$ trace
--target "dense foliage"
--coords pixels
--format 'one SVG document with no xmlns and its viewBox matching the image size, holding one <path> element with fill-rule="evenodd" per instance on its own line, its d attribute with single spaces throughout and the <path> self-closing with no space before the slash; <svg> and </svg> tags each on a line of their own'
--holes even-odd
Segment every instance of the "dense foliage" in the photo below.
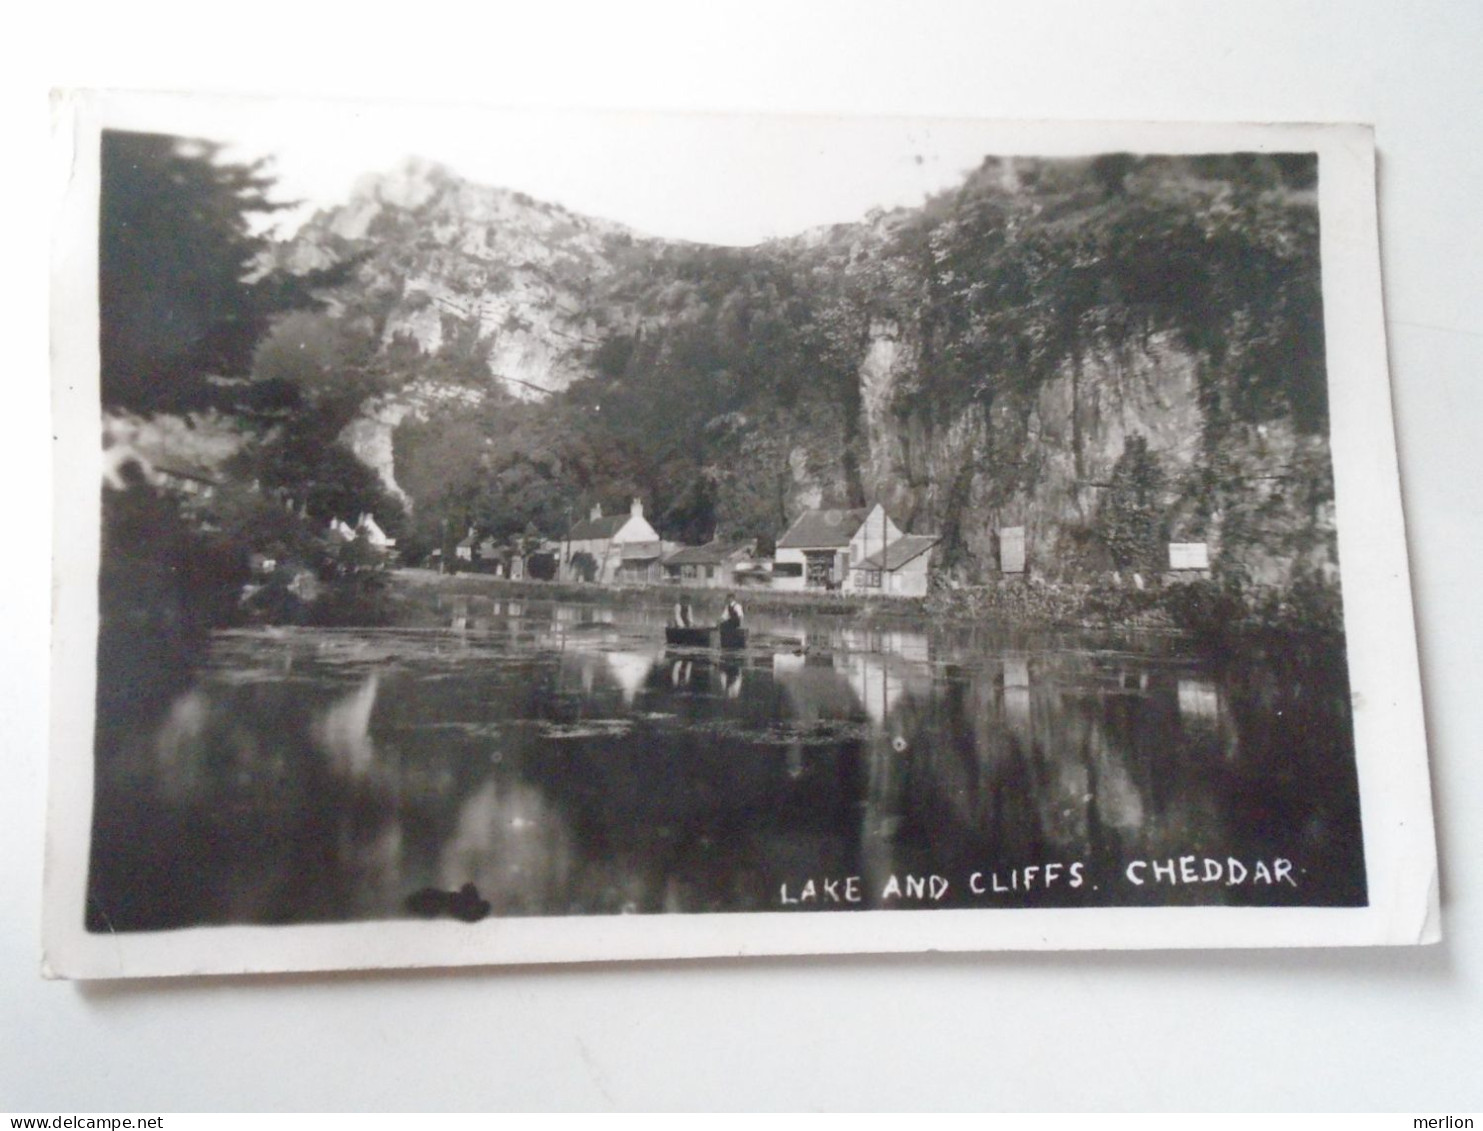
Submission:
<svg viewBox="0 0 1483 1131">
<path fill-rule="evenodd" d="M 1123 454 L 1114 467 L 1098 516 L 1098 534 L 1118 569 L 1155 569 L 1161 566 L 1167 534 L 1161 502 L 1165 480 L 1156 458 L 1150 451 L 1145 436 L 1134 435 L 1127 438 Z"/>
<path fill-rule="evenodd" d="M 165 681 L 173 659 L 188 653 L 206 629 L 248 615 L 243 588 L 254 582 L 251 561 L 278 561 L 283 576 L 266 584 L 299 613 L 303 602 L 283 596 L 296 573 L 331 579 L 362 572 L 361 547 L 328 536 L 328 522 L 373 513 L 394 536 L 402 518 L 400 505 L 339 437 L 369 395 L 395 386 L 395 358 L 366 327 L 321 313 L 317 290 L 344 283 L 356 261 L 299 274 L 267 268 L 256 221 L 279 208 L 262 167 L 221 161 L 219 146 L 166 136 L 104 131 L 100 204 L 100 329 L 102 401 L 106 416 L 114 421 L 166 414 L 184 434 L 229 420 L 243 441 L 232 458 L 208 467 L 183 443 L 163 458 L 183 458 L 195 486 L 188 492 L 133 473 L 127 486 L 104 491 L 104 549 L 100 588 L 102 631 L 100 697 L 138 682 L 139 655 L 158 648 Z M 124 705 L 102 702 L 112 718 Z"/>
<path fill-rule="evenodd" d="M 196 409 L 231 398 L 206 378 L 241 376 L 248 371 L 255 348 L 276 313 L 314 305 L 314 289 L 345 280 L 351 264 L 304 274 L 261 270 L 260 258 L 269 243 L 254 230 L 256 219 L 286 206 L 269 195 L 273 183 L 260 164 L 244 165 L 220 161 L 220 146 L 162 135 L 105 130 L 101 142 L 99 281 L 102 400 L 106 407 L 148 412 Z"/>
<path fill-rule="evenodd" d="M 917 392 L 944 404 L 1030 392 L 1065 366 L 1110 343 L 1169 330 L 1209 363 L 1210 391 L 1230 390 L 1232 412 L 1251 421 L 1292 414 L 1309 432 L 1324 426 L 1326 416 L 1314 157 L 1303 155 L 1153 158 L 1113 155 L 1071 162 L 989 160 L 962 188 L 937 198 L 898 227 L 887 255 L 907 267 L 913 285 L 890 293 L 902 316 L 923 321 L 931 363 Z"/>
</svg>

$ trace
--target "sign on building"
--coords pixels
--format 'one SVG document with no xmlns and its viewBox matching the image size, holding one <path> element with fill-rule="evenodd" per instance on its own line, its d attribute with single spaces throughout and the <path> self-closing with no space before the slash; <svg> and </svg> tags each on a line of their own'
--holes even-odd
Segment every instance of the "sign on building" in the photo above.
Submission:
<svg viewBox="0 0 1483 1131">
<path fill-rule="evenodd" d="M 1001 528 L 999 531 L 1001 571 L 1005 573 L 1024 573 L 1026 568 L 1025 531 L 1023 526 Z"/>
<path fill-rule="evenodd" d="M 1208 544 L 1203 542 L 1193 543 L 1169 543 L 1169 561 L 1171 570 L 1209 570 L 1209 560 Z"/>
</svg>

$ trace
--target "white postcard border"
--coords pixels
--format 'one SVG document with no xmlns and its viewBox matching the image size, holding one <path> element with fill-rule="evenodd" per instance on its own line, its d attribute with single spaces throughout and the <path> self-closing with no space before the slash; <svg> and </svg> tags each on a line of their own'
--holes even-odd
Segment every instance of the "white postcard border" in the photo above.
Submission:
<svg viewBox="0 0 1483 1131">
<path fill-rule="evenodd" d="M 1327 365 L 1341 569 L 1369 898 L 1364 908 L 1165 908 L 999 909 L 488 919 L 476 924 L 406 921 L 282 927 L 212 927 L 120 934 L 90 934 L 82 928 L 91 816 L 101 461 L 98 418 L 97 273 L 98 134 L 104 125 L 170 120 L 171 97 L 78 93 L 58 97 L 54 105 L 58 162 L 67 166 L 67 189 L 55 213 L 52 335 L 55 502 L 51 750 L 44 911 L 44 972 L 54 977 L 103 978 L 343 969 L 877 952 L 1140 948 L 1335 946 L 1428 943 L 1440 938 L 1435 847 L 1409 574 L 1398 480 L 1382 306 L 1372 133 L 1362 126 L 1081 123 L 981 123 L 985 152 L 1050 156 L 1104 152 L 1318 151 Z"/>
</svg>

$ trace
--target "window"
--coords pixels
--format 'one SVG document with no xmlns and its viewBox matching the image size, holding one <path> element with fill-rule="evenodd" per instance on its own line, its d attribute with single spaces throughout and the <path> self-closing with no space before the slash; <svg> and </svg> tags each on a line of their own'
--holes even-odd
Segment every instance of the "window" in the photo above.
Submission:
<svg viewBox="0 0 1483 1131">
<path fill-rule="evenodd" d="M 774 577 L 789 577 L 798 578 L 804 575 L 804 563 L 779 561 L 774 563 L 773 572 Z"/>
<path fill-rule="evenodd" d="M 879 589 L 882 584 L 882 572 L 879 570 L 863 570 L 863 587 Z"/>
<path fill-rule="evenodd" d="M 834 574 L 834 556 L 832 552 L 824 551 L 806 551 L 807 565 L 807 586 L 814 587 L 829 588 L 833 586 Z"/>
</svg>

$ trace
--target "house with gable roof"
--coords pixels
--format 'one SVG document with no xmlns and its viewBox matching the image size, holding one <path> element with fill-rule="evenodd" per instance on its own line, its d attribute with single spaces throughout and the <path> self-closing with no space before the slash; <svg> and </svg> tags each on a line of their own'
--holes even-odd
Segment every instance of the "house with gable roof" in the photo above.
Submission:
<svg viewBox="0 0 1483 1131">
<path fill-rule="evenodd" d="M 383 552 L 388 552 L 395 549 L 398 541 L 394 538 L 390 538 L 375 520 L 373 513 L 365 512 L 359 516 L 355 529 L 357 536 L 365 539 L 371 547 Z"/>
<path fill-rule="evenodd" d="M 786 591 L 827 590 L 863 591 L 864 576 L 854 569 L 869 555 L 881 551 L 902 537 L 902 533 L 879 503 L 869 508 L 805 510 L 777 541 L 773 569 L 773 589 Z"/>
<path fill-rule="evenodd" d="M 663 560 L 664 581 L 680 585 L 722 588 L 731 588 L 739 584 L 738 569 L 752 565 L 755 549 L 755 542 L 728 542 L 714 540 L 706 545 L 681 547 Z"/>
<path fill-rule="evenodd" d="M 865 593 L 877 593 L 888 596 L 921 597 L 927 594 L 930 582 L 930 552 L 940 541 L 940 535 L 920 535 L 904 534 L 882 550 L 868 555 L 852 568 L 855 589 Z"/>
<path fill-rule="evenodd" d="M 573 525 L 562 545 L 560 579 L 566 581 L 592 581 L 605 584 L 657 581 L 664 550 L 658 533 L 645 518 L 641 501 L 634 498 L 627 514 L 603 516 L 601 504 L 594 506 L 587 519 Z M 584 566 L 592 572 L 590 577 L 583 570 Z M 578 555 L 588 555 L 579 562 Z"/>
</svg>

